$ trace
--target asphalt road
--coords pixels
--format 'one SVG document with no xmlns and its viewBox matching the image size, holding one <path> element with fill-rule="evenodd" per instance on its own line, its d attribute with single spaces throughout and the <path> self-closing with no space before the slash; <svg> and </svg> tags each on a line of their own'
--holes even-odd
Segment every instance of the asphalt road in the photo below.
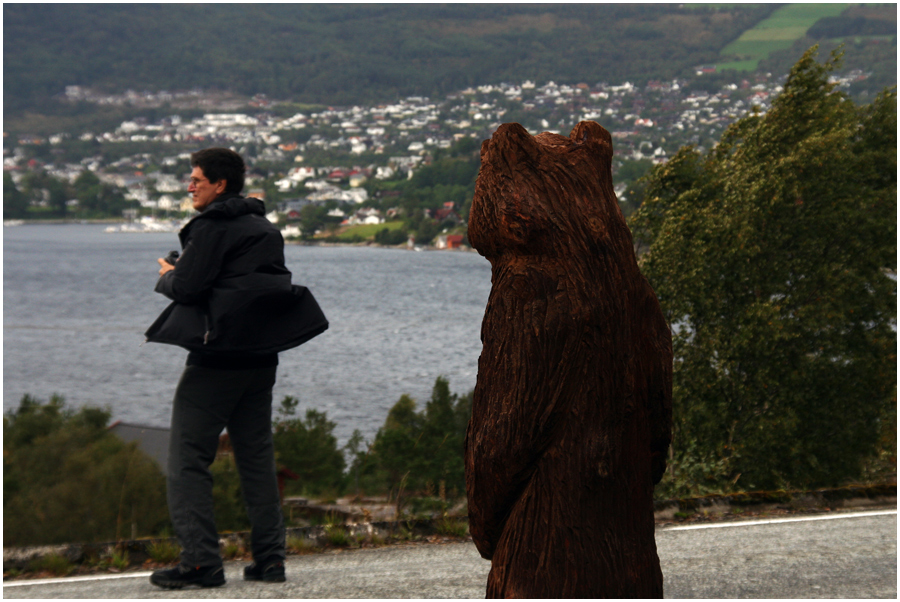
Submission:
<svg viewBox="0 0 900 602">
<path fill-rule="evenodd" d="M 897 598 L 897 510 L 854 513 L 840 513 L 772 520 L 733 522 L 663 528 L 657 530 L 657 544 L 665 580 L 666 598 Z M 147 572 L 122 575 L 4 583 L 3 598 L 482 598 L 491 562 L 481 559 L 472 543 L 419 544 L 290 557 L 287 562 L 288 582 L 281 584 L 248 583 L 241 580 L 241 563 L 226 563 L 226 586 L 208 589 L 162 590 L 150 585 Z"/>
</svg>

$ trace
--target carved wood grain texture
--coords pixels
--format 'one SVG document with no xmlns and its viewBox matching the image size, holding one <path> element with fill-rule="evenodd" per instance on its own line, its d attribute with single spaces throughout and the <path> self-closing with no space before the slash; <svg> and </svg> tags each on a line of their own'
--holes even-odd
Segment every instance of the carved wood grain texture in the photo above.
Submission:
<svg viewBox="0 0 900 602">
<path fill-rule="evenodd" d="M 467 430 L 465 458 L 470 530 L 481 556 L 493 560 L 486 591 L 488 597 L 663 597 L 663 580 L 655 545 L 652 491 L 664 472 L 671 431 L 672 348 L 670 332 L 653 291 L 638 269 L 631 236 L 614 194 L 611 173 L 612 146 L 610 133 L 594 122 L 581 122 L 568 137 L 546 132 L 532 137 L 520 124 L 503 124 L 481 147 L 481 164 L 469 221 L 469 241 L 492 265 L 492 287 L 482 325 L 482 343 L 472 416 Z"/>
</svg>

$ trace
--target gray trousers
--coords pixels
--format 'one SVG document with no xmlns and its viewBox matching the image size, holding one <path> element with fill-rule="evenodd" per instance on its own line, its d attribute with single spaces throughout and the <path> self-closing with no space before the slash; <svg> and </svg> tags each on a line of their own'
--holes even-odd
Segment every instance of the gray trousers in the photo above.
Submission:
<svg viewBox="0 0 900 602">
<path fill-rule="evenodd" d="M 209 466 L 215 459 L 221 432 L 227 427 L 251 524 L 251 550 L 255 561 L 285 556 L 285 533 L 277 481 L 271 423 L 272 390 L 275 380 L 277 367 L 240 370 L 224 370 L 190 365 L 185 368 L 176 390 L 173 407 L 168 462 L 168 506 L 176 536 L 182 548 L 181 562 L 191 566 L 216 566 L 222 564 L 213 510 L 212 479 Z"/>
</svg>

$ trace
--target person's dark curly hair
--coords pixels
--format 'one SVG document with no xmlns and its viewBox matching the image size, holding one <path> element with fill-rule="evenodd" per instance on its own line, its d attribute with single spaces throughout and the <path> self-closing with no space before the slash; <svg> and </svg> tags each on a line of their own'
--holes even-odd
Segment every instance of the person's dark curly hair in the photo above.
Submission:
<svg viewBox="0 0 900 602">
<path fill-rule="evenodd" d="M 246 167 L 242 157 L 237 153 L 227 148 L 209 148 L 192 153 L 190 159 L 191 167 L 200 167 L 204 175 L 211 183 L 215 183 L 222 179 L 227 181 L 225 192 L 239 193 L 244 189 Z"/>
</svg>

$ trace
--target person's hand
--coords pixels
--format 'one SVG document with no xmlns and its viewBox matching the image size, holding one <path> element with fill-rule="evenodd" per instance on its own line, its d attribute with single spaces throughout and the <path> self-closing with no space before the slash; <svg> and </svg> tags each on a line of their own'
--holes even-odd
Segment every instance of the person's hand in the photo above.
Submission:
<svg viewBox="0 0 900 602">
<path fill-rule="evenodd" d="M 162 258 L 158 258 L 158 262 L 160 265 L 159 276 L 162 276 L 169 271 L 174 270 L 174 266 L 166 261 L 166 260 Z"/>
</svg>

